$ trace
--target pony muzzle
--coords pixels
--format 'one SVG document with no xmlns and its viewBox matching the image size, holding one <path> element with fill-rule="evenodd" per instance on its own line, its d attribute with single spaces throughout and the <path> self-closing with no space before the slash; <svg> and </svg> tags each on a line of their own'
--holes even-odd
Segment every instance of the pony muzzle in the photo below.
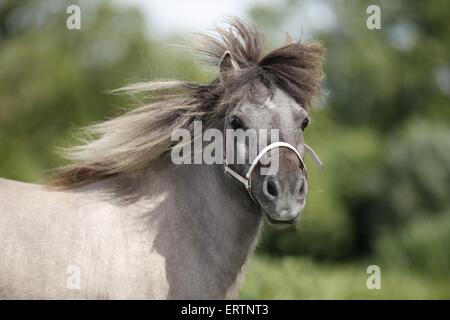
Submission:
<svg viewBox="0 0 450 320">
<path fill-rule="evenodd" d="M 306 203 L 307 187 L 307 175 L 306 166 L 302 157 L 295 147 L 285 142 L 276 142 L 269 145 L 262 150 L 252 162 L 246 174 L 242 175 L 230 168 L 225 161 L 225 172 L 244 185 L 250 196 L 261 208 L 263 215 L 268 223 L 272 225 L 290 225 L 296 223 Z M 284 148 L 295 155 L 299 162 L 299 166 L 294 173 L 297 177 L 293 185 L 286 185 L 292 183 L 280 178 L 279 174 L 265 176 L 262 185 L 262 190 L 256 197 L 252 185 L 252 181 L 254 178 L 253 172 L 262 157 L 268 152 L 275 148 Z M 305 150 L 311 154 L 314 161 L 318 166 L 323 167 L 322 163 L 312 149 L 305 144 Z"/>
<path fill-rule="evenodd" d="M 296 224 L 300 216 L 301 211 L 299 211 L 292 217 L 291 218 L 288 214 L 283 218 L 279 217 L 275 217 L 267 212 L 263 210 L 262 209 L 262 214 L 266 222 L 270 225 L 276 227 L 280 227 L 294 225 Z M 281 217 L 285 214 L 281 213 Z"/>
</svg>

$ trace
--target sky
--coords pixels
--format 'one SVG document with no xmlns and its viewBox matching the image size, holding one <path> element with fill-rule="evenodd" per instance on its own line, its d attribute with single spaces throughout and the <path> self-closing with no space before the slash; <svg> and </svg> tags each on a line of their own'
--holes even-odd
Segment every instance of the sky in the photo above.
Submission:
<svg viewBox="0 0 450 320">
<path fill-rule="evenodd" d="M 242 18 L 248 18 L 249 9 L 258 4 L 270 5 L 275 8 L 282 5 L 283 0 L 222 0 L 218 1 L 208 0 L 121 0 L 116 0 L 117 5 L 135 6 L 139 7 L 148 18 L 148 27 L 153 36 L 158 37 L 165 37 L 173 33 L 183 33 L 200 32 L 211 29 L 214 23 L 227 16 L 238 16 Z M 326 0 L 306 0 L 301 2 L 301 10 L 296 10 L 294 17 L 291 17 L 289 25 L 285 27 L 291 30 L 282 30 L 288 31 L 295 37 L 301 36 L 300 34 L 308 36 L 314 31 L 322 29 L 331 29 L 337 25 L 336 16 Z"/>
<path fill-rule="evenodd" d="M 148 18 L 150 31 L 155 35 L 164 37 L 172 33 L 181 33 L 202 31 L 211 27 L 213 23 L 228 15 L 235 15 L 246 18 L 246 13 L 251 6 L 256 3 L 273 2 L 265 0 L 226 0 L 222 1 L 204 0 L 192 0 L 188 1 L 184 0 L 126 0 L 121 2 L 121 5 L 125 4 L 138 6 Z"/>
</svg>

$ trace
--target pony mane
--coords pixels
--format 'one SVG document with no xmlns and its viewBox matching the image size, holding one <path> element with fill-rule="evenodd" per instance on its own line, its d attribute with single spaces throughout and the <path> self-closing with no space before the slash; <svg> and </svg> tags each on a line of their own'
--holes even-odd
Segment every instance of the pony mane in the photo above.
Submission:
<svg viewBox="0 0 450 320">
<path fill-rule="evenodd" d="M 200 34 L 198 52 L 210 63 L 218 68 L 224 53 L 228 50 L 241 69 L 224 77 L 218 77 L 210 83 L 206 84 L 178 81 L 153 81 L 134 84 L 113 91 L 113 93 L 132 93 L 149 94 L 149 99 L 144 105 L 129 111 L 117 117 L 88 127 L 83 131 L 85 136 L 80 145 L 64 150 L 62 155 L 73 163 L 58 169 L 48 182 L 54 187 L 71 188 L 81 186 L 123 173 L 132 173 L 145 168 L 152 162 L 168 154 L 174 145 L 171 139 L 171 134 L 174 129 L 183 128 L 193 132 L 193 124 L 195 120 L 200 120 L 208 127 L 218 124 L 223 118 L 228 110 L 244 98 L 254 96 L 256 85 L 263 84 L 269 93 L 275 88 L 283 90 L 305 109 L 309 109 L 315 96 L 319 96 L 322 74 L 323 47 L 318 43 L 303 44 L 292 40 L 288 35 L 285 45 L 263 56 L 263 35 L 253 26 L 237 18 L 229 18 L 224 27 L 217 27 L 211 34 Z"/>
</svg>

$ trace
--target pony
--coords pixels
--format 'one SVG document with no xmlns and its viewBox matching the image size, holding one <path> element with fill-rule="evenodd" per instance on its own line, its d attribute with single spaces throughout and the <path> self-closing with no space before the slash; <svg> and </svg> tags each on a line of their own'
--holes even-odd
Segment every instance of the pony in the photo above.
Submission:
<svg viewBox="0 0 450 320">
<path fill-rule="evenodd" d="M 151 81 L 130 85 L 113 92 L 141 94 L 147 98 L 142 105 L 113 118 L 86 128 L 82 144 L 64 151 L 71 164 L 57 169 L 46 184 L 40 185 L 0 179 L 0 299 L 218 299 L 237 298 L 245 265 L 252 254 L 265 221 L 271 225 L 291 225 L 296 223 L 305 205 L 308 188 L 304 155 L 309 149 L 304 142 L 304 133 L 309 123 L 309 114 L 316 97 L 320 96 L 324 48 L 317 42 L 304 43 L 296 42 L 289 37 L 284 45 L 265 54 L 263 35 L 255 26 L 237 18 L 229 18 L 224 25 L 200 36 L 197 51 L 219 71 L 217 77 L 209 83 L 197 83 L 181 81 Z M 249 157 L 249 146 L 246 140 L 235 143 L 234 152 L 245 156 L 245 163 L 184 164 L 176 165 L 171 161 L 171 153 L 178 144 L 170 136 L 175 129 L 185 129 L 193 134 L 191 144 L 195 139 L 194 124 L 200 120 L 205 129 L 224 130 L 277 129 L 280 136 L 255 157 Z M 262 158 L 276 155 L 280 166 L 275 173 L 261 174 Z"/>
</svg>

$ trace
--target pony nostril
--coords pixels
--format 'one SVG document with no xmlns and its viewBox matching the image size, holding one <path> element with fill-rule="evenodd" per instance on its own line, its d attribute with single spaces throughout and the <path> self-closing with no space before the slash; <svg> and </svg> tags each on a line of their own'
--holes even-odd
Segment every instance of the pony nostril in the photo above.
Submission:
<svg viewBox="0 0 450 320">
<path fill-rule="evenodd" d="M 272 196 L 275 197 L 279 196 L 278 195 L 278 191 L 276 183 L 271 179 L 270 178 L 267 182 L 267 193 Z"/>
</svg>

